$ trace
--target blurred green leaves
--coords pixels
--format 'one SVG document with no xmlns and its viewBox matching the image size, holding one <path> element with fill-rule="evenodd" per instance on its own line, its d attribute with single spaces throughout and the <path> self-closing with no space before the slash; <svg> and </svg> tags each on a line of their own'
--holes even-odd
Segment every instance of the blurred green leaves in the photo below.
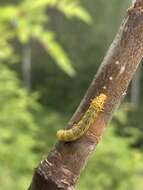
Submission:
<svg viewBox="0 0 143 190">
<path fill-rule="evenodd" d="M 69 18 L 76 17 L 89 24 L 89 22 L 90 24 L 92 20 L 90 15 L 89 14 L 84 8 L 80 6 L 78 1 L 76 0 L 62 0 L 57 3 L 57 8 L 62 12 Z"/>
<path fill-rule="evenodd" d="M 0 64 L 0 95 L 1 93 L 0 99 L 0 103 L 1 107 L 0 112 L 0 163 L 1 161 L 0 170 L 3 171 L 0 175 L 0 180 L 1 188 L 6 189 L 10 189 L 8 188 L 14 189 L 15 184 L 12 182 L 21 174 L 22 174 L 18 181 L 17 186 L 18 189 L 23 189 L 27 182 L 25 176 L 31 167 L 34 167 L 35 161 L 38 161 L 37 156 L 31 152 L 32 149 L 35 145 L 34 134 L 36 134 L 37 126 L 32 115 L 30 110 L 37 110 L 37 104 L 33 97 L 28 95 L 26 91 L 21 87 L 19 81 L 18 81 L 15 73 L 11 71 L 7 66 Z"/>
<path fill-rule="evenodd" d="M 78 0 L 33 0 L 29 1 L 25 0 L 26 1 L 22 1 L 19 5 L 1 7 L 0 10 L 0 25 L 1 27 L 5 26 L 5 30 L 10 30 L 11 34 L 13 34 L 13 38 L 18 38 L 21 44 L 26 44 L 29 40 L 34 39 L 38 40 L 43 46 L 45 49 L 54 60 L 57 65 L 66 73 L 71 77 L 75 75 L 75 71 L 73 67 L 70 59 L 67 55 L 63 48 L 61 46 L 55 39 L 55 32 L 53 31 L 49 31 L 51 30 L 46 28 L 48 27 L 49 16 L 48 12 L 49 8 L 57 9 L 58 10 L 62 13 L 68 18 L 76 17 L 87 23 L 91 23 L 91 18 L 90 16 L 84 8 L 79 4 Z M 5 43 L 7 43 L 9 39 L 5 38 Z M 5 49 L 5 53 L 8 54 L 7 49 Z M 1 52 L 2 57 L 4 53 Z M 11 48 L 13 47 L 12 45 Z"/>
<path fill-rule="evenodd" d="M 57 122 L 59 127 L 63 127 L 63 121 L 62 117 L 58 114 L 46 111 L 35 99 L 35 94 L 29 95 L 25 89 L 21 85 L 17 77 L 16 73 L 10 70 L 6 65 L 0 64 L 0 127 L 0 172 L 0 183 L 1 189 L 10 190 L 18 189 L 19 190 L 25 190 L 28 186 L 30 182 L 33 170 L 41 159 L 41 155 L 46 154 L 49 149 L 55 140 L 54 138 L 56 133 L 57 127 Z"/>
<path fill-rule="evenodd" d="M 44 46 L 45 48 L 51 56 L 55 61 L 56 64 L 71 77 L 75 75 L 75 71 L 72 66 L 70 60 L 66 54 L 65 53 L 61 46 L 57 43 L 55 39 L 54 34 L 53 32 L 45 32 L 47 33 L 43 33 L 40 40 Z"/>
</svg>

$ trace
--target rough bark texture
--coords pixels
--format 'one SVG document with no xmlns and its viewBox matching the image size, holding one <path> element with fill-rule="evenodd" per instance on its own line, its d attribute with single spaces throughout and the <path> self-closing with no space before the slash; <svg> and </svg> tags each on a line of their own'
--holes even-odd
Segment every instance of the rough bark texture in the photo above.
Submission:
<svg viewBox="0 0 143 190">
<path fill-rule="evenodd" d="M 107 94 L 107 100 L 105 104 L 105 108 L 103 113 L 100 113 L 95 123 L 83 137 L 76 141 L 68 143 L 60 142 L 57 143 L 53 151 L 51 151 L 47 158 L 41 162 L 35 170 L 32 182 L 28 190 L 73 190 L 80 175 L 80 174 L 86 163 L 90 154 L 93 152 L 101 137 L 107 125 L 111 118 L 113 113 L 117 107 L 120 103 L 126 93 L 127 87 L 133 76 L 142 58 L 143 54 L 143 14 L 142 10 L 143 6 L 143 0 L 137 1 L 134 6 L 128 10 L 128 15 L 122 23 L 118 33 L 109 50 L 97 74 L 93 80 L 86 94 L 74 115 L 69 123 L 68 127 L 72 127 L 74 123 L 78 122 L 83 114 L 86 110 L 92 98 L 93 98 L 101 93 Z"/>
</svg>

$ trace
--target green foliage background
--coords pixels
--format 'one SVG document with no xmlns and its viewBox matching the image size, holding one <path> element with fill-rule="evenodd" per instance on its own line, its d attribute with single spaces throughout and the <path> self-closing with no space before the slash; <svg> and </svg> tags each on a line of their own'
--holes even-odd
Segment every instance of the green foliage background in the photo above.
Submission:
<svg viewBox="0 0 143 190">
<path fill-rule="evenodd" d="M 89 1 L 84 0 L 80 1 L 74 0 L 29 0 L 17 1 L 11 0 L 7 1 L 1 0 L 0 5 L 0 33 L 2 37 L 0 39 L 0 172 L 0 188 L 6 190 L 26 190 L 32 178 L 32 172 L 39 162 L 50 150 L 56 141 L 56 131 L 65 126 L 79 103 L 102 60 L 104 55 L 116 32 L 120 22 L 130 2 L 127 0 L 111 0 L 110 3 L 103 0 Z M 128 94 L 126 100 L 114 117 L 102 141 L 88 163 L 77 186 L 77 190 L 86 190 L 90 189 L 105 190 L 143 190 L 142 174 L 143 176 L 142 127 L 142 107 L 135 111 L 129 101 L 130 92 Z M 30 93 L 23 84 L 21 69 L 22 49 L 23 45 L 32 39 L 32 87 Z M 143 104 L 141 99 L 140 105 Z"/>
</svg>

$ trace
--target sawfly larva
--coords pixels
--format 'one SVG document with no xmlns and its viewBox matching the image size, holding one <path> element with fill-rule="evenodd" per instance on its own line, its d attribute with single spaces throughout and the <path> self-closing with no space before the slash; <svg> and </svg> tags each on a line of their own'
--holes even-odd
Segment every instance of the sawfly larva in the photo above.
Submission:
<svg viewBox="0 0 143 190">
<path fill-rule="evenodd" d="M 105 94 L 100 94 L 100 95 L 94 98 L 91 102 L 89 107 L 82 117 L 81 120 L 70 129 L 62 130 L 57 131 L 57 137 L 60 141 L 64 141 L 68 142 L 73 141 L 78 139 L 86 133 L 90 126 L 91 127 L 93 125 L 99 112 L 102 112 L 104 108 L 104 104 L 107 97 Z"/>
</svg>

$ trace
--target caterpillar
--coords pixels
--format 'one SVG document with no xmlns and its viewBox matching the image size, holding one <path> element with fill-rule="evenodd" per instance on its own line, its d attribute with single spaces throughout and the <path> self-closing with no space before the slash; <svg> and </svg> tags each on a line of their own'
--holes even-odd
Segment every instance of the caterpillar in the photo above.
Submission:
<svg viewBox="0 0 143 190">
<path fill-rule="evenodd" d="M 90 126 L 92 126 L 95 121 L 98 114 L 98 113 L 103 111 L 104 109 L 104 104 L 107 97 L 104 93 L 101 94 L 93 99 L 91 102 L 89 107 L 82 117 L 81 120 L 70 129 L 62 130 L 57 131 L 57 138 L 61 141 L 63 141 L 68 142 L 73 141 L 78 139 L 86 133 Z"/>
</svg>

